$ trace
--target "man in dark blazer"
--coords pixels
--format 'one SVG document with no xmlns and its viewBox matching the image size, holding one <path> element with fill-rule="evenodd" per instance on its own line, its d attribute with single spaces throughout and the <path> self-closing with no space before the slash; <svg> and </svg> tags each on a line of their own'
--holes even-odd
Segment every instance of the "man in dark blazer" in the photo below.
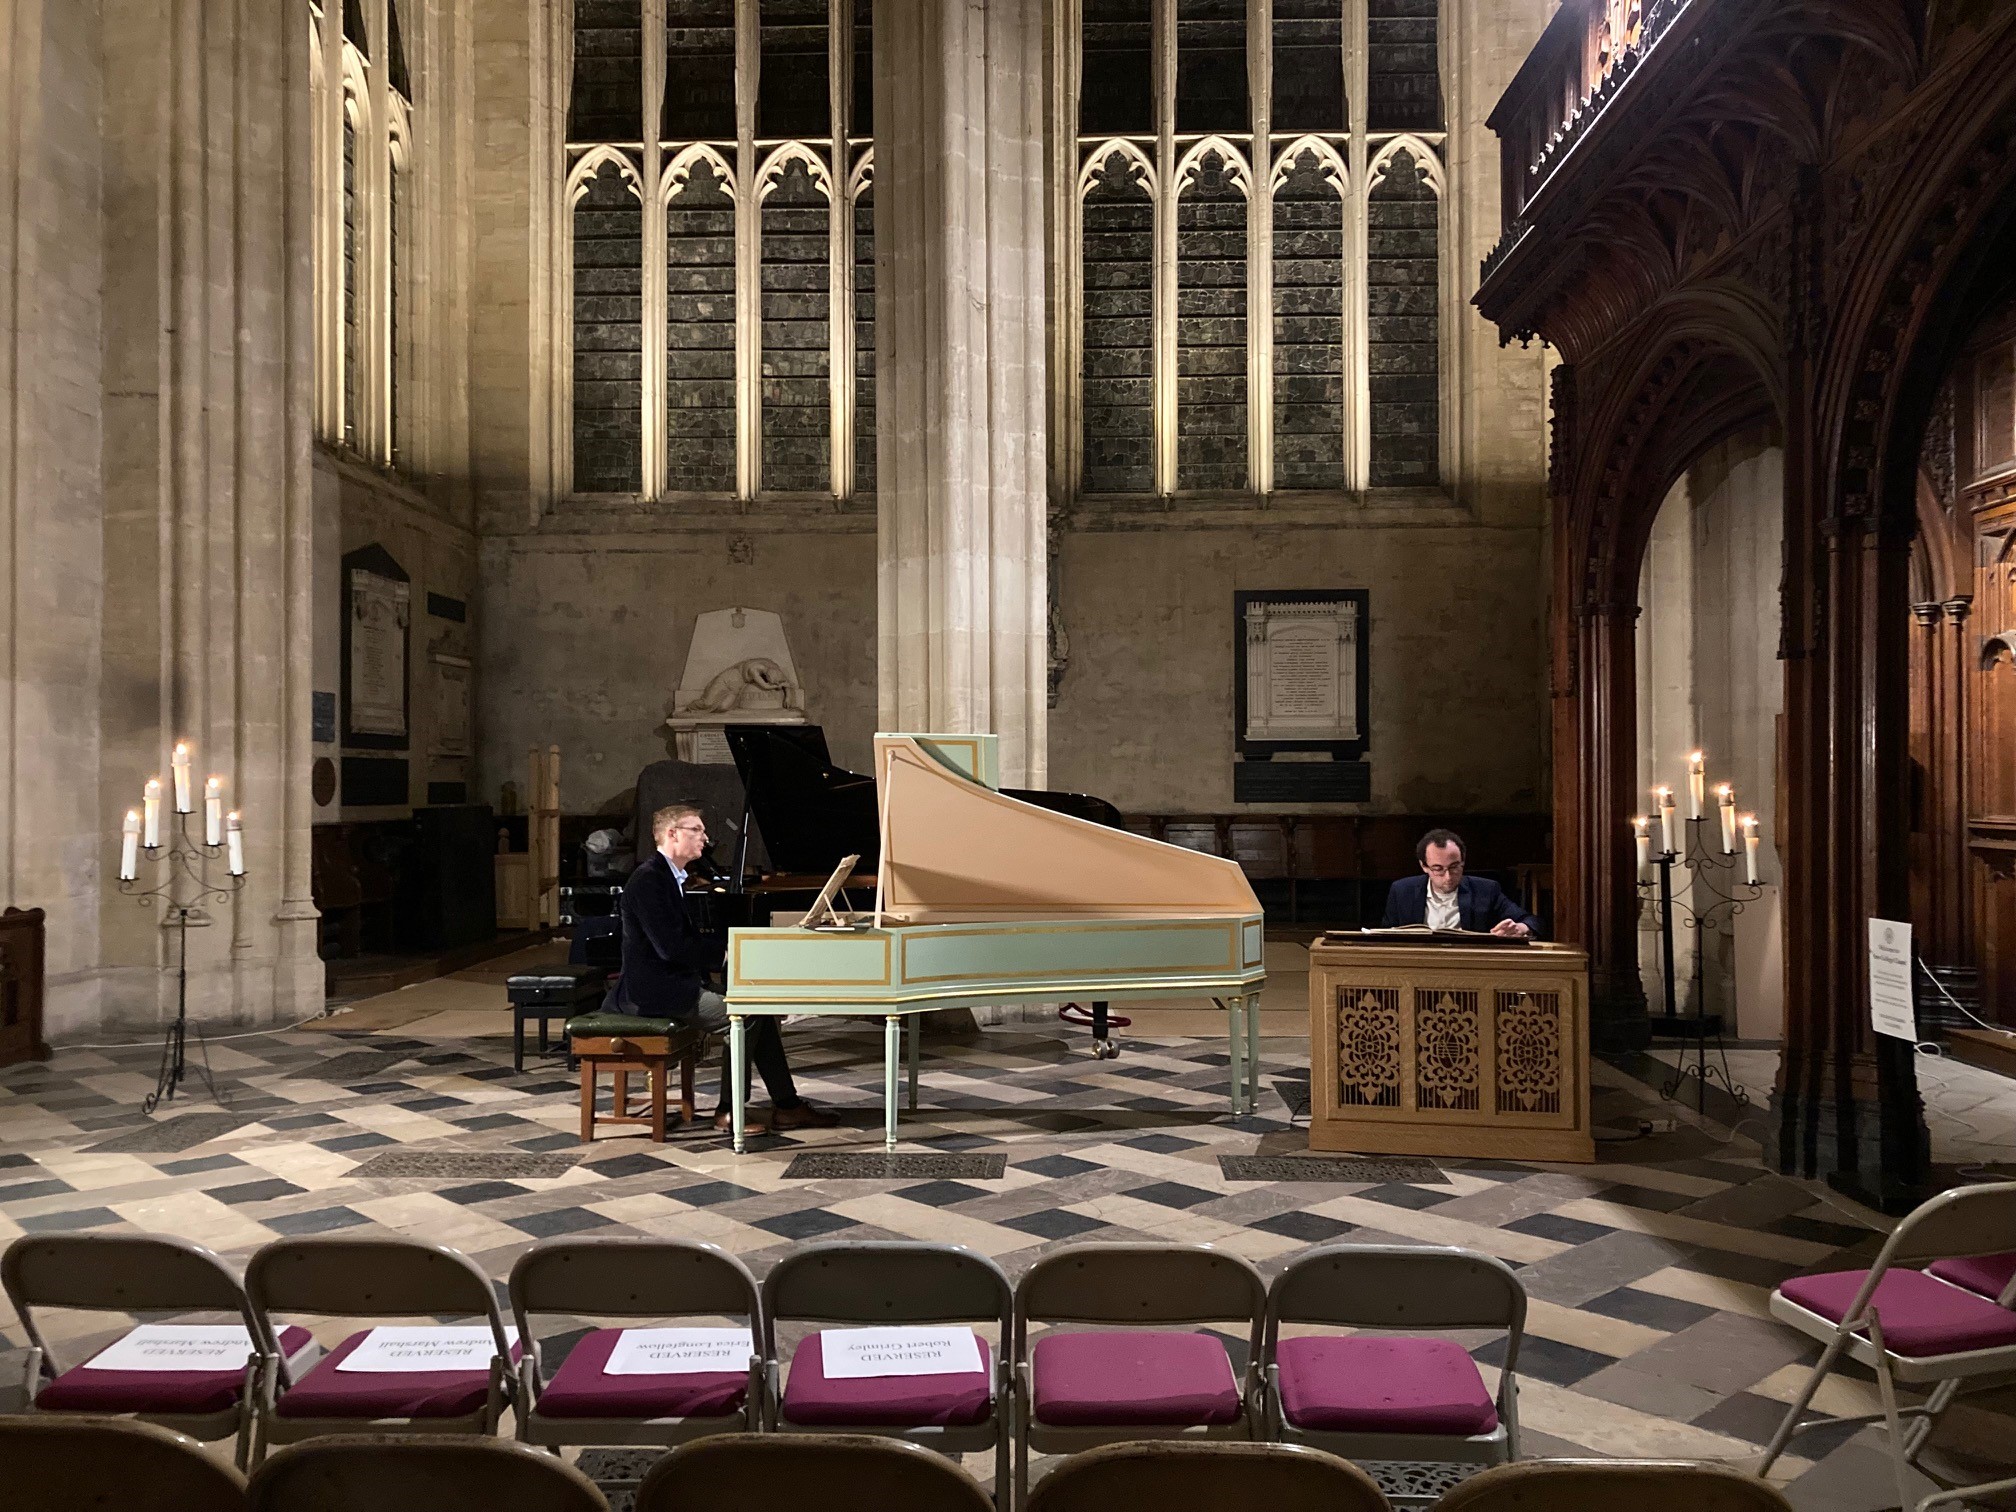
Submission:
<svg viewBox="0 0 2016 1512">
<path fill-rule="evenodd" d="M 1424 875 L 1397 880 L 1388 891 L 1384 927 L 1427 924 L 1435 928 L 1485 932 L 1501 936 L 1538 937 L 1541 922 L 1506 895 L 1496 882 L 1464 876 L 1465 849 L 1460 837 L 1448 829 L 1434 829 L 1425 834 L 1417 844 L 1417 860 Z"/>
<path fill-rule="evenodd" d="M 687 911 L 683 894 L 686 871 L 707 849 L 706 827 L 699 808 L 687 803 L 657 809 L 652 818 L 653 854 L 631 873 L 622 896 L 621 974 L 603 1004 L 607 1012 L 697 1024 L 711 1035 L 725 1035 L 729 1021 L 724 998 L 704 985 L 703 976 L 723 963 L 724 942 L 697 929 Z M 772 1100 L 771 1127 L 785 1129 L 834 1126 L 837 1116 L 813 1107 L 797 1095 L 775 1016 L 751 1017 L 746 1036 L 749 1061 L 761 1073 Z M 732 1128 L 732 1087 L 729 1057 L 724 1053 L 715 1128 Z M 765 1126 L 752 1116 L 744 1121 L 748 1131 L 762 1133 Z"/>
</svg>

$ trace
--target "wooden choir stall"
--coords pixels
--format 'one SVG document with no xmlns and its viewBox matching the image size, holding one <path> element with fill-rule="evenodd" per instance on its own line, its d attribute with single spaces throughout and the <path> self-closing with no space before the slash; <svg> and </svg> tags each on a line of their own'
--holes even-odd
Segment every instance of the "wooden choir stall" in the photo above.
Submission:
<svg viewBox="0 0 2016 1512">
<path fill-rule="evenodd" d="M 1586 955 L 1577 948 L 1546 943 L 1489 941 L 1489 937 L 1375 931 L 1326 935 L 1311 948 L 1311 1150 L 1550 1161 L 1592 1161 Z"/>
</svg>

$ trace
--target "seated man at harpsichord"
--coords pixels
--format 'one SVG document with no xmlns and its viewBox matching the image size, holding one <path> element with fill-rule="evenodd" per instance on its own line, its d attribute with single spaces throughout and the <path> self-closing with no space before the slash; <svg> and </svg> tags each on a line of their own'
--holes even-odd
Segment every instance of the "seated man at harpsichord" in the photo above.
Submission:
<svg viewBox="0 0 2016 1512">
<path fill-rule="evenodd" d="M 623 893 L 621 975 L 605 1001 L 605 1011 L 697 1025 L 716 1037 L 727 1031 L 728 1017 L 725 998 L 704 985 L 703 974 L 721 966 L 723 941 L 698 929 L 687 912 L 683 892 L 687 871 L 707 849 L 706 825 L 698 806 L 673 803 L 652 814 L 653 853 L 630 876 Z M 836 1115 L 813 1107 L 797 1095 L 775 1017 L 759 1016 L 749 1022 L 746 1036 L 749 1062 L 761 1073 L 772 1100 L 771 1126 L 780 1129 L 835 1126 Z M 729 1056 L 724 1052 L 715 1128 L 726 1131 L 733 1124 Z M 752 1115 L 744 1124 L 751 1132 L 763 1132 L 762 1123 Z"/>
<path fill-rule="evenodd" d="M 1417 843 L 1417 860 L 1423 875 L 1400 880 L 1390 887 L 1383 924 L 1388 928 L 1424 925 L 1436 930 L 1459 930 L 1503 936 L 1538 937 L 1541 922 L 1512 899 L 1493 881 L 1465 876 L 1465 847 L 1460 837 L 1448 829 L 1432 829 Z"/>
</svg>

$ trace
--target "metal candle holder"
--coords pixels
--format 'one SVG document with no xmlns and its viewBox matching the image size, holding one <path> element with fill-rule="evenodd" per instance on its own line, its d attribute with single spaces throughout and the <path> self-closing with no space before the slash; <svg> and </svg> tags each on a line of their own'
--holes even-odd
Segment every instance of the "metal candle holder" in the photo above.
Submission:
<svg viewBox="0 0 2016 1512">
<path fill-rule="evenodd" d="M 1704 1112 L 1707 1083 L 1717 1078 L 1739 1105 L 1748 1105 L 1750 1096 L 1730 1075 L 1723 1038 L 1723 1015 L 1703 1012 L 1687 1015 L 1678 1012 L 1675 961 L 1675 914 L 1679 913 L 1679 927 L 1693 931 L 1697 982 L 1705 993 L 1705 934 L 1730 922 L 1764 892 L 1760 885 L 1738 880 L 1736 871 L 1741 852 L 1717 852 L 1701 842 L 1700 826 L 1710 822 L 1706 814 L 1687 818 L 1682 851 L 1660 850 L 1649 856 L 1656 877 L 1639 881 L 1636 888 L 1642 901 L 1655 902 L 1665 1000 L 1664 1013 L 1651 1019 L 1654 1037 L 1693 1043 L 1696 1064 L 1687 1067 L 1684 1054 L 1674 1075 L 1661 1089 L 1661 1096 L 1673 1101 L 1690 1075 L 1698 1080 L 1697 1108 Z M 1693 874 L 1687 901 L 1674 897 L 1673 870 L 1677 864 Z M 1708 1038 L 1716 1040 L 1720 1065 L 1712 1068 L 1705 1057 Z"/>
<path fill-rule="evenodd" d="M 143 1101 L 142 1112 L 150 1115 L 163 1100 L 173 1097 L 186 1076 L 187 1000 L 187 934 L 192 927 L 207 927 L 214 921 L 202 905 L 213 899 L 221 902 L 243 889 L 244 873 L 230 874 L 224 886 L 211 883 L 208 865 L 227 856 L 229 835 L 214 846 L 194 840 L 188 831 L 194 810 L 176 810 L 166 845 L 153 847 L 144 852 L 151 858 L 167 861 L 165 878 L 156 886 L 142 889 L 135 880 L 122 878 L 118 883 L 120 894 L 135 898 L 143 907 L 152 908 L 159 899 L 164 907 L 162 928 L 176 928 L 178 940 L 176 1016 L 165 1033 L 156 1087 Z M 200 1060 L 197 1069 L 214 1102 L 224 1103 L 215 1084 L 199 1029 Z"/>
</svg>

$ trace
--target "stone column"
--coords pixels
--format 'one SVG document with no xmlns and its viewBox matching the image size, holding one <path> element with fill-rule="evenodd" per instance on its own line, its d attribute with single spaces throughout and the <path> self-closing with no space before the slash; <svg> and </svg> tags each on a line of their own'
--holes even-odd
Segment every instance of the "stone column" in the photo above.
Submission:
<svg viewBox="0 0 2016 1512">
<path fill-rule="evenodd" d="M 876 257 L 878 321 L 878 723 L 885 729 L 995 732 L 1005 785 L 1041 787 L 1047 770 L 1043 22 L 1042 0 L 933 4 L 878 0 L 874 14 Z"/>
<path fill-rule="evenodd" d="M 145 1024 L 174 1009 L 174 983 L 158 969 L 173 953 L 160 917 L 111 891 L 117 824 L 149 773 L 166 773 L 169 745 L 188 737 L 198 750 L 197 784 L 212 772 L 225 780 L 228 805 L 246 816 L 248 883 L 190 937 L 191 1017 L 265 1024 L 314 1011 L 323 996 L 309 873 L 310 433 L 312 395 L 307 4 L 219 7 L 197 0 L 104 0 L 105 178 L 104 263 L 104 644 L 95 872 L 87 884 L 102 900 L 106 1019 Z"/>
</svg>

